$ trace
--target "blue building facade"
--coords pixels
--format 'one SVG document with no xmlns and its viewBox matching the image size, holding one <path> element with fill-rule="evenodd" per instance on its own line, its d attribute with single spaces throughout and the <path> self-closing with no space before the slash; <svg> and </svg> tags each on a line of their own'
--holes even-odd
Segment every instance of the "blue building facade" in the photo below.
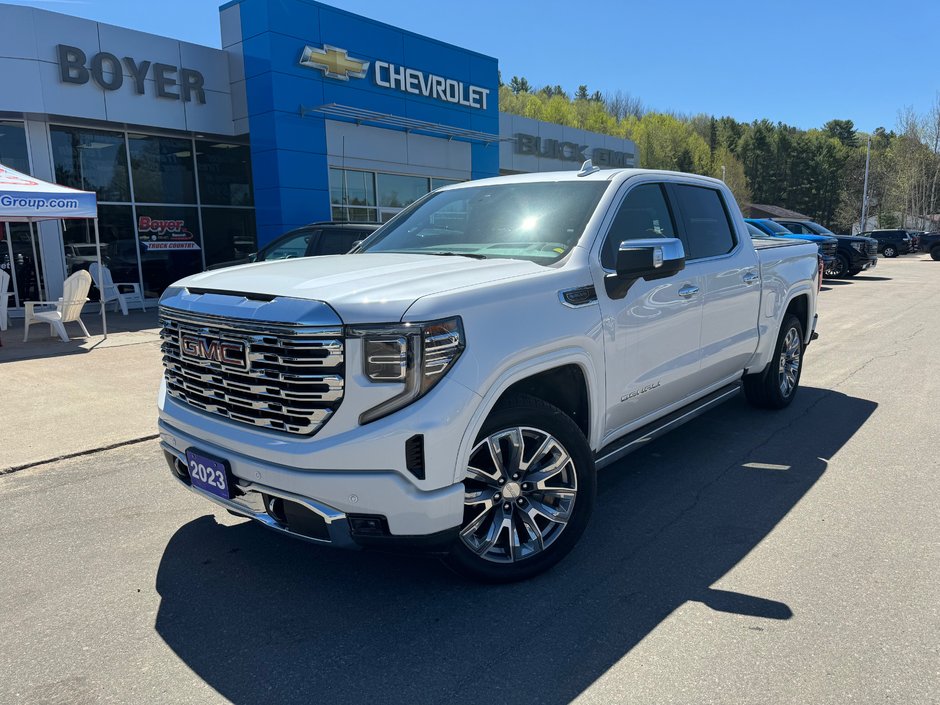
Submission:
<svg viewBox="0 0 940 705">
<path fill-rule="evenodd" d="M 387 181 L 409 176 L 446 181 L 496 176 L 499 172 L 498 60 L 309 0 L 237 0 L 221 7 L 223 47 L 230 57 L 236 131 L 250 133 L 253 185 L 259 246 L 289 229 L 314 221 L 347 215 L 350 204 L 381 221 L 407 199 L 378 185 L 361 188 L 358 173 L 353 188 L 348 186 L 347 150 L 359 168 L 372 159 L 375 173 L 388 174 Z M 328 123 L 346 123 L 337 129 L 332 142 Z M 404 139 L 404 156 L 382 156 L 386 152 L 399 153 Z M 358 151 L 363 143 L 373 144 L 368 154 Z M 434 163 L 442 153 L 448 158 L 444 165 Z M 462 143 L 457 154 L 447 143 Z"/>
</svg>

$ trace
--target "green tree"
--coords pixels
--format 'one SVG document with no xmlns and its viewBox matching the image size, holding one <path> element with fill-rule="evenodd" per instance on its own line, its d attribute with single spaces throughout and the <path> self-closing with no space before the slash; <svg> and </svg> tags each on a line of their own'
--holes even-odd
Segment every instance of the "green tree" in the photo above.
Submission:
<svg viewBox="0 0 940 705">
<path fill-rule="evenodd" d="M 510 83 L 510 89 L 515 94 L 531 92 L 531 87 L 526 78 L 522 77 L 512 76 Z"/>
</svg>

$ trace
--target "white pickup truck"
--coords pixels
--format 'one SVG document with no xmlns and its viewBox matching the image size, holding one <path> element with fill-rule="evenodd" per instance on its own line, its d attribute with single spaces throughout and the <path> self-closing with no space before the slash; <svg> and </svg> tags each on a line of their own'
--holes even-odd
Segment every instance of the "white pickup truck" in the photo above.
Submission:
<svg viewBox="0 0 940 705">
<path fill-rule="evenodd" d="M 336 546 L 415 547 L 444 554 L 446 563 L 466 576 L 489 581 L 518 581 L 558 563 L 582 535 L 595 503 L 595 471 L 740 391 L 760 407 L 785 408 L 797 392 L 805 348 L 814 334 L 820 270 L 815 244 L 751 239 L 730 190 L 720 181 L 687 174 L 635 169 L 602 171 L 586 163 L 581 171 L 507 176 L 445 187 L 417 201 L 346 255 L 252 264 L 193 275 L 166 289 L 160 307 L 165 374 L 159 397 L 159 435 L 174 477 L 208 500 L 281 532 Z"/>
</svg>

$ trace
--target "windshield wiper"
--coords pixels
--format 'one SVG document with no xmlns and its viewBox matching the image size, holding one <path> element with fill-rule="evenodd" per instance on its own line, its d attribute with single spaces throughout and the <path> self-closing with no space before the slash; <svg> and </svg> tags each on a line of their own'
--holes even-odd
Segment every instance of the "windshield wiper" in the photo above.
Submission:
<svg viewBox="0 0 940 705">
<path fill-rule="evenodd" d="M 476 253 L 462 253 L 447 251 L 437 251 L 435 252 L 425 252 L 428 254 L 439 256 L 459 256 L 472 258 L 482 260 L 487 258 L 487 256 L 482 254 Z"/>
</svg>

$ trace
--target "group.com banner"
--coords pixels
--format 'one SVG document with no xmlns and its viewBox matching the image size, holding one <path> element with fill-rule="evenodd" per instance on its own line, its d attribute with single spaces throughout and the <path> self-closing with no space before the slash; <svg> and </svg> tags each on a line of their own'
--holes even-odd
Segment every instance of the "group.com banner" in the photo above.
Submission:
<svg viewBox="0 0 940 705">
<path fill-rule="evenodd" d="M 10 218 L 67 218 L 96 217 L 96 200 L 93 194 L 84 195 L 80 197 L 48 195 L 37 195 L 12 192 L 0 192 L 0 221 Z"/>
</svg>

